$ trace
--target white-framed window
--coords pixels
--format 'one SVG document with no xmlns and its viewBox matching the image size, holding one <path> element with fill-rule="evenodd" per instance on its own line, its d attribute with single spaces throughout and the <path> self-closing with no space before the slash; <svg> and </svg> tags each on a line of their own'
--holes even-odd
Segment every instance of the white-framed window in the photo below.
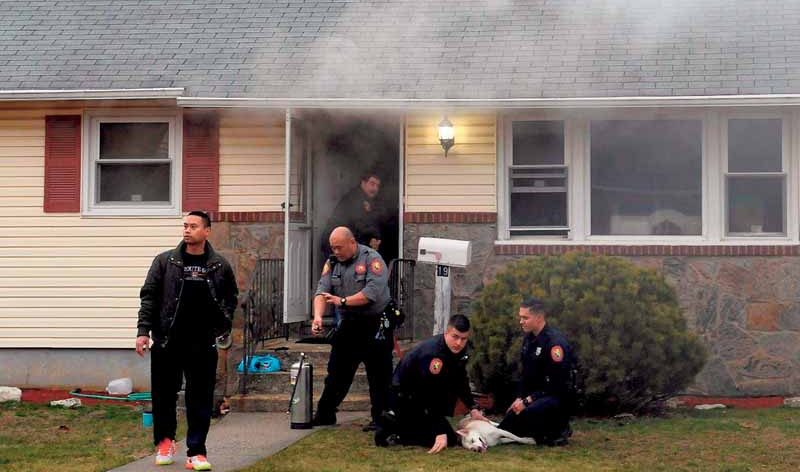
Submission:
<svg viewBox="0 0 800 472">
<path fill-rule="evenodd" d="M 796 244 L 800 236 L 799 176 L 793 142 L 800 142 L 800 112 L 741 109 L 686 109 L 530 111 L 501 114 L 499 124 L 503 139 L 498 145 L 503 158 L 498 160 L 498 239 L 509 241 L 597 243 L 630 244 Z M 528 202 L 517 194 L 532 186 L 532 194 L 563 191 L 565 198 Z M 558 215 L 567 225 L 549 229 L 540 214 Z M 562 165 L 563 187 L 536 175 L 536 171 L 553 176 Z M 562 136 L 557 146 L 527 136 L 539 134 L 558 136 Z M 558 160 L 555 149 L 563 150 L 563 161 Z"/>
<path fill-rule="evenodd" d="M 548 236 L 566 237 L 569 229 L 568 220 L 568 165 L 566 161 L 564 121 L 554 120 L 520 120 L 511 123 L 511 139 L 510 162 L 508 169 L 508 186 L 509 190 L 508 209 L 509 232 L 513 235 Z"/>
<path fill-rule="evenodd" d="M 735 116 L 726 116 L 724 124 L 723 150 L 724 188 L 724 234 L 729 237 L 780 237 L 787 235 L 788 172 L 788 156 L 786 152 L 788 131 L 785 119 L 779 115 L 755 117 Z"/>
<path fill-rule="evenodd" d="M 591 120 L 589 131 L 590 218 L 589 235 L 596 236 L 700 236 L 702 232 L 702 144 L 703 126 L 701 120 L 679 119 L 654 119 L 650 120 Z"/>
<path fill-rule="evenodd" d="M 177 215 L 180 211 L 181 170 L 180 165 L 180 119 L 176 113 L 121 114 L 97 112 L 88 112 L 85 122 L 85 177 L 83 181 L 83 213 L 89 215 Z"/>
</svg>

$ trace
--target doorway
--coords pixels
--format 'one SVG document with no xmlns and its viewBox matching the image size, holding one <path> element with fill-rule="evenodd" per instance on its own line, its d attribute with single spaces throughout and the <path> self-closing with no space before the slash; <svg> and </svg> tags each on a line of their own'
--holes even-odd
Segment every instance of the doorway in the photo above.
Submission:
<svg viewBox="0 0 800 472">
<path fill-rule="evenodd" d="M 331 217 L 337 205 L 344 195 L 359 187 L 364 170 L 374 169 L 380 177 L 380 189 L 373 202 L 383 213 L 379 251 L 387 264 L 401 253 L 400 226 L 402 115 L 383 112 L 318 111 L 297 113 L 287 109 L 287 136 L 285 206 L 284 299 L 284 324 L 310 320 L 311 296 L 316 289 L 324 259 L 321 241 L 336 222 Z"/>
<path fill-rule="evenodd" d="M 310 122 L 314 135 L 311 143 L 312 165 L 311 177 L 312 195 L 312 252 L 311 259 L 312 290 L 316 289 L 324 259 L 322 243 L 331 227 L 337 223 L 330 218 L 336 206 L 347 193 L 359 186 L 361 177 L 366 170 L 374 170 L 380 177 L 380 189 L 375 201 L 375 206 L 385 213 L 380 229 L 381 241 L 379 252 L 387 264 L 401 253 L 399 233 L 400 191 L 400 151 L 402 127 L 402 116 L 398 114 L 335 111 L 317 113 Z"/>
</svg>

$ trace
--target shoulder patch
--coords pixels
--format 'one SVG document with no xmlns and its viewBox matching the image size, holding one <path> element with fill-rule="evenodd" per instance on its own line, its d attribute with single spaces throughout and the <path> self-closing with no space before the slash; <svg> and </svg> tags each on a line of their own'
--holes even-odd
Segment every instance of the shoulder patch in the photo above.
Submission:
<svg viewBox="0 0 800 472">
<path fill-rule="evenodd" d="M 365 264 L 357 264 L 355 267 L 355 273 L 361 275 L 366 273 L 366 268 Z"/>
<path fill-rule="evenodd" d="M 382 274 L 383 270 L 383 266 L 382 262 L 378 259 L 374 259 L 370 264 L 370 269 L 374 274 L 378 275 Z"/>
<path fill-rule="evenodd" d="M 551 358 L 554 362 L 559 363 L 563 360 L 564 356 L 564 352 L 562 347 L 560 345 L 556 345 L 551 348 L 550 352 Z"/>
<path fill-rule="evenodd" d="M 429 368 L 430 373 L 434 375 L 438 375 L 440 373 L 443 366 L 443 362 L 441 359 L 437 358 L 433 358 L 430 363 Z"/>
<path fill-rule="evenodd" d="M 330 272 L 330 265 L 329 261 L 326 261 L 323 267 L 322 272 L 322 276 L 324 276 Z"/>
</svg>

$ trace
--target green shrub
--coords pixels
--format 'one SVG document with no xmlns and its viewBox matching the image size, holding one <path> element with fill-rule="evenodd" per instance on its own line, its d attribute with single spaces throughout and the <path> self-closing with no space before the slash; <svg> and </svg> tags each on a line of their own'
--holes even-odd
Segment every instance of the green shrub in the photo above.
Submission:
<svg viewBox="0 0 800 472">
<path fill-rule="evenodd" d="M 705 362 L 707 352 L 694 334 L 688 331 L 674 291 L 657 271 L 636 267 L 625 259 L 572 252 L 565 255 L 529 258 L 508 265 L 482 292 L 475 304 L 473 316 L 473 347 L 470 374 L 478 389 L 495 396 L 497 406 L 502 408 L 513 399 L 514 386 L 519 377 L 519 358 L 522 336 L 517 319 L 519 304 L 523 297 L 532 295 L 543 300 L 548 308 L 547 322 L 562 331 L 580 359 L 578 379 L 581 386 L 584 411 L 591 414 L 636 411 L 658 398 L 679 392 L 690 384 Z"/>
</svg>

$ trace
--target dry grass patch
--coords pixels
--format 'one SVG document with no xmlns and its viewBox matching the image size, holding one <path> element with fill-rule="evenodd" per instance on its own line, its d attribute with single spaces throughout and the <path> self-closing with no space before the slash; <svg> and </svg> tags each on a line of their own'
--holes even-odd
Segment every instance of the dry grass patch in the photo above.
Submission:
<svg viewBox="0 0 800 472">
<path fill-rule="evenodd" d="M 27 472 L 46 471 L 57 469 L 80 471 L 106 471 L 152 453 L 152 430 L 141 427 L 141 412 L 128 406 L 116 405 L 85 406 L 70 410 L 42 405 L 25 403 L 0 403 L 0 470 L 11 472 L 23 471 Z"/>
<path fill-rule="evenodd" d="M 372 435 L 361 432 L 358 426 L 347 426 L 319 431 L 284 451 L 249 468 L 246 472 L 277 471 L 435 471 L 484 472 L 488 470 L 517 471 L 693 471 L 795 471 L 800 469 L 800 410 L 777 408 L 760 410 L 682 411 L 658 418 L 646 417 L 624 422 L 612 420 L 578 420 L 574 425 L 575 433 L 568 448 L 529 447 L 520 445 L 496 447 L 481 455 L 461 449 L 452 449 L 436 456 L 429 456 L 421 448 L 400 448 L 382 449 L 372 446 Z"/>
</svg>

